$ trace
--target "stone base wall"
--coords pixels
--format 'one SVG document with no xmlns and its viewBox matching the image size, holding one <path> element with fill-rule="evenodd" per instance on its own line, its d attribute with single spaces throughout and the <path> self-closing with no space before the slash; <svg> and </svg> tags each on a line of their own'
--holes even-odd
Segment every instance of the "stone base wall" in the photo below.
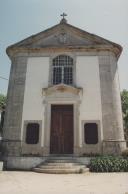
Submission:
<svg viewBox="0 0 128 194">
<path fill-rule="evenodd" d="M 8 156 L 4 156 L 4 167 L 7 169 L 27 170 L 31 170 L 34 166 L 35 167 L 43 162 L 48 158 L 52 158 L 56 157 L 51 155 L 45 156 L 33 156 L 35 155 L 29 156 L 21 156 L 16 155 L 18 156 L 14 155 L 19 152 L 18 151 L 19 146 L 16 146 L 15 145 L 16 151 L 13 147 L 13 149 L 10 147 L 10 151 L 13 150 L 13 152 L 14 153 L 9 152 Z M 126 142 L 124 141 L 109 140 L 107 141 L 104 140 L 102 146 L 102 153 L 100 152 L 99 154 L 105 154 L 120 155 L 122 151 L 126 148 Z M 89 154 L 89 152 L 86 153 L 86 152 L 83 153 L 81 149 L 81 153 L 77 154 L 72 155 L 74 156 L 68 156 L 71 157 L 75 157 L 77 160 L 79 162 L 86 165 L 89 164 L 90 160 L 92 157 L 87 157 L 82 154 Z M 14 146 L 8 143 L 6 145 L 8 148 L 9 150 L 9 146 L 13 146 Z M 97 154 L 99 153 L 93 152 L 91 152 L 90 155 L 91 156 L 91 154 Z M 62 157 L 61 155 L 60 158 Z"/>
<path fill-rule="evenodd" d="M 111 140 L 104 140 L 103 143 L 102 149 L 103 147 L 102 153 L 105 154 L 120 155 L 123 150 L 126 149 L 126 141 Z"/>
<path fill-rule="evenodd" d="M 21 156 L 21 142 L 20 141 L 16 141 L 12 140 L 13 141 L 9 140 L 11 141 L 7 140 L 9 141 L 4 140 L 2 143 L 2 148 L 3 152 L 2 150 L 4 157 L 11 156 Z"/>
<path fill-rule="evenodd" d="M 4 161 L 4 165 L 6 169 L 10 169 L 25 170 L 32 170 L 30 169 L 36 166 L 42 162 L 45 161 L 45 158 L 39 157 L 12 157 L 14 156 L 10 157 L 12 156 L 5 158 Z"/>
<path fill-rule="evenodd" d="M 48 158 L 50 157 L 8 157 L 4 159 L 4 166 L 6 169 L 19 170 L 30 170 L 43 162 Z M 90 161 L 91 157 L 75 157 L 77 161 L 83 164 L 88 165 Z"/>
</svg>

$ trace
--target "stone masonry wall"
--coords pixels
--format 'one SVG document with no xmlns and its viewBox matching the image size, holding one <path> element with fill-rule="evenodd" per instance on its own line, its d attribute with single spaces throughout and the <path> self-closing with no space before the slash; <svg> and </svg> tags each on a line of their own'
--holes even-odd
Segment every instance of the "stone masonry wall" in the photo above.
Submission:
<svg viewBox="0 0 128 194">
<path fill-rule="evenodd" d="M 100 79 L 101 85 L 101 92 L 102 112 L 103 132 L 103 140 L 104 138 L 103 147 L 103 152 L 106 153 L 116 153 L 114 152 L 120 153 L 123 148 L 124 150 L 125 146 L 124 135 L 123 131 L 123 127 L 122 114 L 121 107 L 120 92 L 118 76 L 117 61 L 116 56 L 115 58 L 114 54 L 108 53 L 109 54 L 103 56 L 99 56 Z M 116 142 L 116 146 L 118 143 L 118 149 L 116 148 L 115 150 L 115 140 Z"/>
<path fill-rule="evenodd" d="M 3 142 L 4 154 L 7 155 L 20 155 L 21 139 L 21 129 L 22 113 L 24 96 L 24 92 L 26 75 L 27 57 L 16 57 L 18 58 L 13 58 L 11 68 L 9 83 L 7 99 L 7 105 L 6 109 L 4 126 L 3 133 Z"/>
</svg>

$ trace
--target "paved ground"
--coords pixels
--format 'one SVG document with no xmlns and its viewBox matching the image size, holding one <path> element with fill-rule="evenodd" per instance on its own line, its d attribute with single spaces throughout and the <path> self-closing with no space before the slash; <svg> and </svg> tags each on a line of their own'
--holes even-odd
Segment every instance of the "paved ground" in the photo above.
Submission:
<svg viewBox="0 0 128 194">
<path fill-rule="evenodd" d="M 5 172 L 0 172 L 0 194 L 128 194 L 128 173 L 92 173 L 80 174 L 58 175 L 43 174 L 32 172 L 11 172 L 13 171 L 8 172 L 4 171 Z"/>
</svg>

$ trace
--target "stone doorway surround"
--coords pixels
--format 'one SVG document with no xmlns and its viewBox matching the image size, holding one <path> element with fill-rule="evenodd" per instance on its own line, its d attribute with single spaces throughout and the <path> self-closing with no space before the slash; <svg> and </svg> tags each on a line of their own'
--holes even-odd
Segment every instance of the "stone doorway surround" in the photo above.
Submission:
<svg viewBox="0 0 128 194">
<path fill-rule="evenodd" d="M 59 104 L 66 105 L 73 105 L 74 116 L 73 120 L 74 130 L 74 139 L 73 154 L 77 156 L 78 155 L 80 155 L 81 151 L 80 143 L 81 141 L 80 136 L 81 138 L 80 133 L 81 133 L 79 127 L 79 108 L 81 101 L 83 91 L 82 88 L 76 88 L 76 87 L 63 84 L 59 84 L 51 87 L 45 88 L 42 89 L 43 99 L 43 103 L 45 107 L 44 116 L 44 150 L 43 155 L 46 156 L 50 155 L 50 138 L 51 120 L 51 105 L 55 105 L 56 104 L 61 105 Z"/>
</svg>

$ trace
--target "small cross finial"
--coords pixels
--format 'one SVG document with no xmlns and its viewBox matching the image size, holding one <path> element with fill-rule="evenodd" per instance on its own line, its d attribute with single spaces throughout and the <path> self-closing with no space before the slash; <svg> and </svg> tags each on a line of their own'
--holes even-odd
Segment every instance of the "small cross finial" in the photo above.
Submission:
<svg viewBox="0 0 128 194">
<path fill-rule="evenodd" d="M 63 12 L 63 14 L 59 15 L 63 17 L 64 20 L 66 15 L 67 17 L 67 14 Z"/>
<path fill-rule="evenodd" d="M 62 17 L 61 22 L 62 23 L 67 23 L 67 21 L 65 17 L 68 15 L 65 13 L 64 13 L 60 15 Z"/>
</svg>

